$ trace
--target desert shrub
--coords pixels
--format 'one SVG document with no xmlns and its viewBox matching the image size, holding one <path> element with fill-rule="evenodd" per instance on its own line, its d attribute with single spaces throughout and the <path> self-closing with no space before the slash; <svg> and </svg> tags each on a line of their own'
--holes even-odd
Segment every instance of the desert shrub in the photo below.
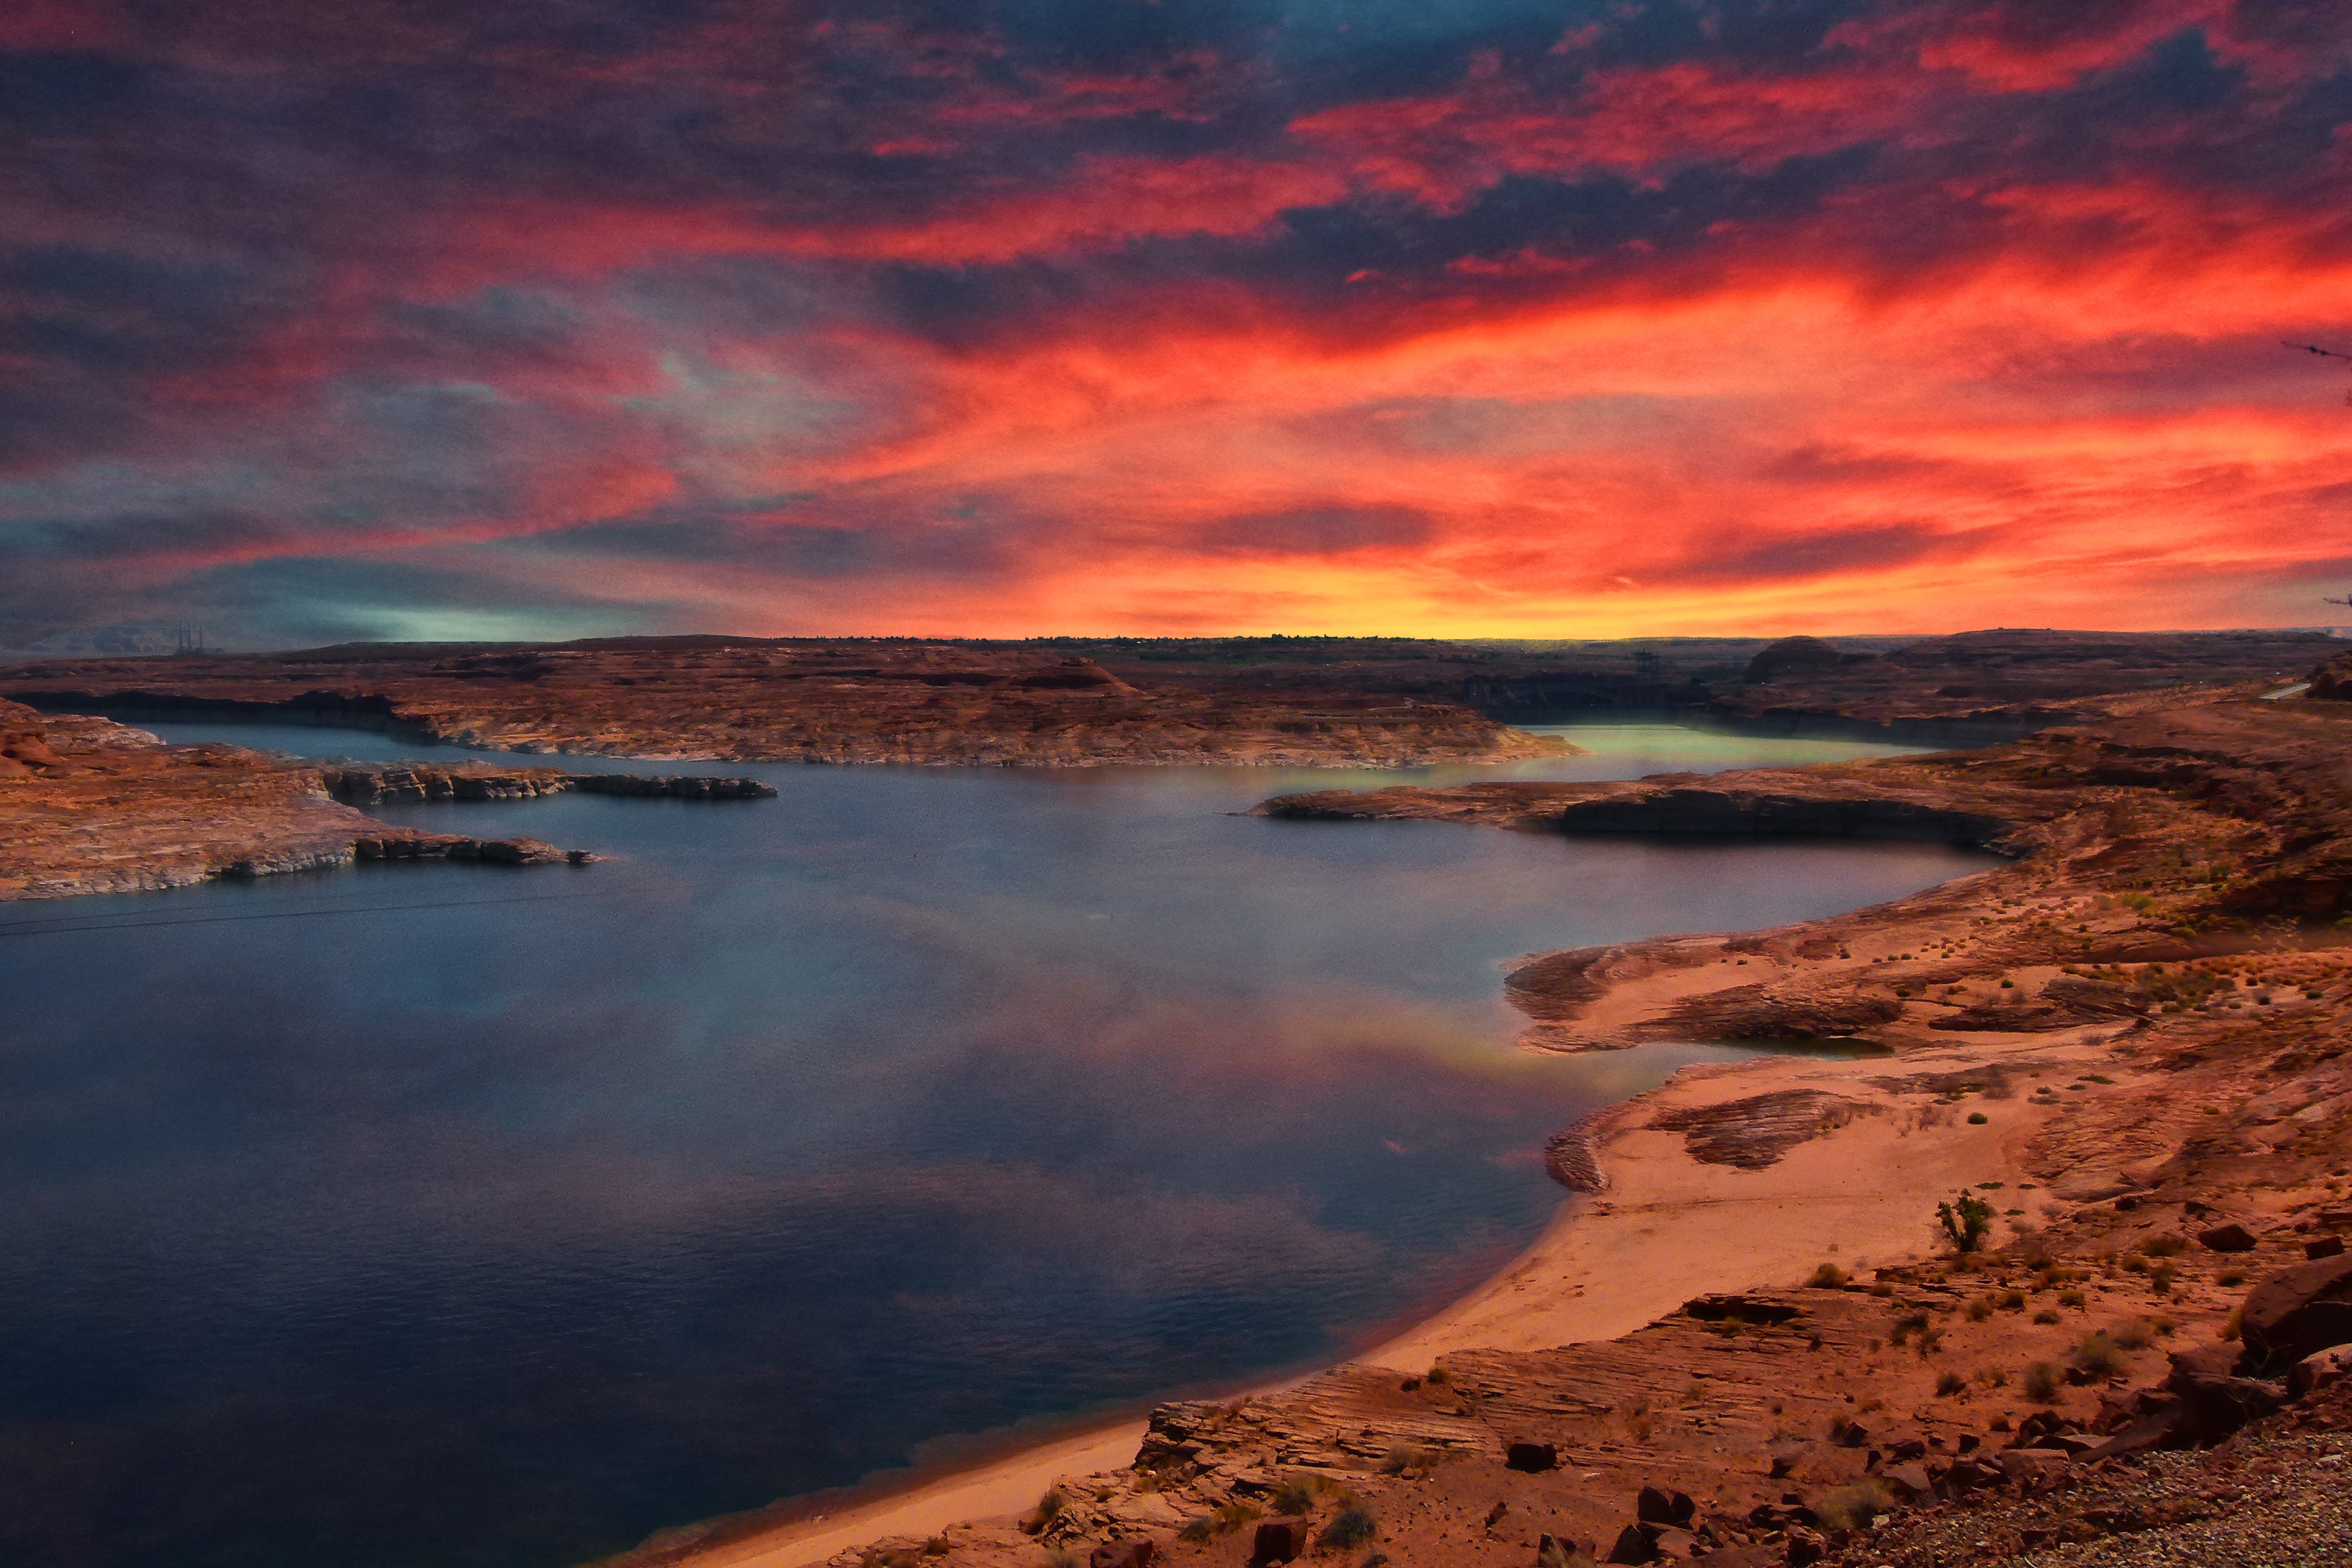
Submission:
<svg viewBox="0 0 2352 1568">
<path fill-rule="evenodd" d="M 1645 1413 L 1633 1415 L 1628 1421 L 1628 1429 L 1638 1443 L 1648 1443 L 1654 1430 L 1653 1419 Z"/>
<path fill-rule="evenodd" d="M 1548 1546 L 1539 1547 L 1536 1568 L 1595 1568 L 1591 1558 L 1567 1542 L 1553 1538 Z"/>
<path fill-rule="evenodd" d="M 2035 1324 L 2042 1325 L 2056 1324 L 2062 1321 L 2059 1312 L 2045 1309 L 2035 1313 L 2032 1320 Z"/>
<path fill-rule="evenodd" d="M 1427 1373 L 1424 1381 L 1433 1385 L 1445 1385 L 1449 1381 L 1449 1373 L 1442 1367 L 1434 1367 Z"/>
<path fill-rule="evenodd" d="M 2153 1293 L 2159 1295 L 2168 1294 L 2177 1277 L 2176 1270 L 2168 1264 L 2158 1264 L 2148 1273 L 2148 1283 Z"/>
<path fill-rule="evenodd" d="M 1319 1535 L 1319 1545 L 1346 1549 L 1372 1539 L 1378 1532 L 1379 1527 L 1376 1518 L 1360 1504 L 1350 1504 L 1335 1516 Z"/>
<path fill-rule="evenodd" d="M 1041 1498 L 1024 1527 L 1029 1533 L 1035 1534 L 1042 1531 L 1062 1513 L 1066 1505 L 1066 1498 L 1057 1489 L 1049 1489 Z"/>
<path fill-rule="evenodd" d="M 2122 1348 L 2134 1351 L 2146 1349 L 2152 1343 L 2155 1336 L 2154 1327 L 2147 1319 L 2132 1319 L 2108 1331 L 2114 1342 Z"/>
<path fill-rule="evenodd" d="M 1178 1531 L 1179 1539 L 1188 1542 L 1202 1542 L 1210 1540 L 1216 1531 L 1216 1522 L 1213 1516 L 1203 1516 L 1188 1521 Z"/>
<path fill-rule="evenodd" d="M 1998 1300 L 1997 1304 L 2000 1309 L 2005 1310 L 2021 1310 L 2026 1304 L 2026 1297 L 2022 1291 L 2012 1289 L 2003 1292 Z"/>
<path fill-rule="evenodd" d="M 1307 1479 L 1293 1476 L 1284 1479 L 1271 1498 L 1272 1506 L 1277 1514 L 1293 1515 L 1305 1512 L 1314 1506 L 1315 1488 Z"/>
<path fill-rule="evenodd" d="M 1428 1471 L 1434 1464 L 1434 1456 L 1429 1451 L 1408 1446 L 1400 1446 L 1391 1449 L 1385 1458 L 1381 1468 L 1384 1473 L 1397 1475 L 1409 1470 Z"/>
<path fill-rule="evenodd" d="M 1895 1511 L 1894 1496 L 1885 1485 L 1874 1478 L 1865 1478 L 1830 1490 L 1814 1507 L 1823 1524 L 1832 1529 L 1853 1531 L 1867 1528 L 1874 1517 Z"/>
<path fill-rule="evenodd" d="M 1936 1394 L 1940 1397 L 1950 1397 L 1965 1392 L 1968 1385 L 1966 1378 L 1958 1373 L 1947 1371 L 1937 1378 L 1935 1387 Z"/>
<path fill-rule="evenodd" d="M 1952 1202 L 1939 1202 L 1937 1213 L 1939 1223 L 1957 1251 L 1962 1255 L 1973 1254 L 1979 1249 L 1994 1216 L 1990 1205 L 1963 1191 Z"/>
<path fill-rule="evenodd" d="M 1849 1276 L 1834 1263 L 1824 1262 L 1819 1265 L 1808 1282 L 1810 1287 L 1819 1289 L 1836 1289 L 1844 1286 L 1849 1281 Z"/>
<path fill-rule="evenodd" d="M 1984 1113 L 1980 1111 L 1971 1111 L 1966 1119 L 1967 1122 L 1971 1125 L 1985 1125 L 1989 1123 L 1990 1118 Z"/>
<path fill-rule="evenodd" d="M 2086 1298 L 2082 1290 L 2069 1289 L 2059 1293 L 2057 1300 L 2062 1306 L 2081 1309 L 2086 1305 Z"/>
<path fill-rule="evenodd" d="M 2168 1258 L 2179 1255 L 2188 1249 L 2189 1243 L 2180 1236 L 2166 1234 L 2150 1237 L 2139 1243 L 2137 1250 L 2148 1256 L 2158 1258 Z"/>
<path fill-rule="evenodd" d="M 2022 1388 L 2031 1400 L 2046 1404 L 2055 1397 L 2062 1380 L 2060 1369 L 2050 1362 L 2041 1361 L 2032 1363 L 2026 1369 L 2022 1378 Z"/>
<path fill-rule="evenodd" d="M 2217 1331 L 2219 1339 L 2233 1342 L 2241 1338 L 2242 1329 L 2242 1307 L 2232 1309 Z"/>
<path fill-rule="evenodd" d="M 2225 1287 L 2232 1287 L 2243 1284 L 2248 1277 L 2243 1270 L 2235 1268 L 2225 1268 L 2217 1275 L 2217 1284 Z"/>
<path fill-rule="evenodd" d="M 2073 1353 L 2074 1362 L 2087 1375 L 2101 1378 L 2109 1377 L 2123 1368 L 2126 1360 L 2123 1349 L 2104 1331 L 2095 1331 L 2079 1342 Z"/>
<path fill-rule="evenodd" d="M 1897 1346 L 1904 1345 L 1913 1333 L 1924 1333 L 1929 1329 L 1929 1321 L 1925 1311 L 1914 1311 L 1898 1319 L 1890 1333 L 1890 1342 Z"/>
</svg>

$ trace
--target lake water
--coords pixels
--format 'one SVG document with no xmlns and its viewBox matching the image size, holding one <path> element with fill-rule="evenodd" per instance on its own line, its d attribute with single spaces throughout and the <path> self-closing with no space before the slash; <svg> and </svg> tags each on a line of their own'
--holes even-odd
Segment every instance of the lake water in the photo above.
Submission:
<svg viewBox="0 0 2352 1568">
<path fill-rule="evenodd" d="M 707 805 L 592 797 L 383 810 L 382 816 L 486 837 L 522 834 L 614 857 L 584 869 L 383 865 L 123 898 L 0 907 L 0 1562 L 52 1568 L 554 1568 L 628 1546 L 652 1530 L 860 1479 L 940 1438 L 1108 1408 L 1337 1356 L 1462 1290 L 1533 1237 L 1557 1204 L 1540 1146 L 1565 1121 L 1734 1048 L 1699 1044 L 1570 1059 L 1517 1052 L 1497 966 L 1525 952 L 1666 931 L 1773 925 L 1895 897 L 1987 863 L 1935 846 L 1573 840 L 1430 824 L 1298 825 L 1229 815 L 1281 790 L 1475 776 L 1609 776 L 1869 754 L 1885 747 L 1706 736 L 1655 726 L 1575 732 L 1599 754 L 1507 769 L 1387 773 L 1181 769 L 1049 773 L 659 764 L 662 771 L 758 773 L 781 799 Z M 421 748 L 360 732 L 187 724 L 161 732 L 336 755 L 418 755 Z"/>
</svg>

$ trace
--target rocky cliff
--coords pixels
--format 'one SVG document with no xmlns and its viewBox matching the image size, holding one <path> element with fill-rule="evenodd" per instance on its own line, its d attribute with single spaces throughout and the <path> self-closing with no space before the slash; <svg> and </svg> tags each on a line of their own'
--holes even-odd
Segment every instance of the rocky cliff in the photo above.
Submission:
<svg viewBox="0 0 2352 1568">
<path fill-rule="evenodd" d="M 150 734 L 100 718 L 42 715 L 12 703 L 0 702 L 0 901 L 176 888 L 216 878 L 247 878 L 369 862 L 441 860 L 509 866 L 584 865 L 594 857 L 529 838 L 487 839 L 383 825 L 331 798 L 320 768 L 226 745 L 166 746 Z"/>
</svg>

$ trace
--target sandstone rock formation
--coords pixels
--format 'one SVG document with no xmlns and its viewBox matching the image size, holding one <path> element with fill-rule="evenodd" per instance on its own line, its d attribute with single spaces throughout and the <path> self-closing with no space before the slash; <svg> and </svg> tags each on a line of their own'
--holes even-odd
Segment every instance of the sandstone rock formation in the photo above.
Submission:
<svg viewBox="0 0 2352 1568">
<path fill-rule="evenodd" d="M 385 826 L 329 798 L 319 769 L 227 745 L 165 745 L 142 731 L 88 717 L 45 717 L 13 703 L 0 703 L 0 727 L 13 771 L 0 771 L 0 900 L 145 891 L 224 877 L 262 877 L 372 860 L 473 860 L 488 865 L 582 865 L 593 857 L 530 839 L 487 839 Z"/>
<path fill-rule="evenodd" d="M 2137 709 L 1982 751 L 1847 764 L 1591 784 L 1514 784 L 1307 794 L 1269 800 L 1259 811 L 1292 820 L 1433 819 L 1541 832 L 1893 837 L 1974 845 L 2012 858 L 2014 870 L 1959 880 L 1889 905 L 1782 931 L 1719 937 L 1671 937 L 1531 957 L 1507 976 L 1506 995 L 1534 1022 L 1528 1043 L 1563 1049 L 1622 1047 L 1655 1039 L 1854 1038 L 1900 1046 L 1927 1030 L 2012 1036 L 2131 1025 L 2167 1013 L 2211 1014 L 2244 1005 L 2222 955 L 2269 922 L 2326 921 L 2352 912 L 2352 784 L 2337 761 L 2352 740 L 2352 710 L 2328 702 L 2267 702 L 2239 697 L 2143 699 Z M 2309 1004 L 2293 991 L 2261 1000 L 2284 1016 Z"/>
<path fill-rule="evenodd" d="M 200 717 L 379 726 L 422 739 L 521 751 L 691 759 L 1006 765 L 1202 763 L 1297 765 L 1398 765 L 1445 761 L 1501 761 L 1562 753 L 1570 749 L 1506 727 L 1450 697 L 1385 692 L 1313 665 L 1311 678 L 1271 681 L 1216 669 L 1115 673 L 1096 660 L 1024 646 L 871 639 L 829 642 L 688 637 L 617 639 L 551 647 L 371 646 L 229 658 L 42 661 L 7 672 L 6 690 L 36 705 L 155 720 Z"/>
</svg>

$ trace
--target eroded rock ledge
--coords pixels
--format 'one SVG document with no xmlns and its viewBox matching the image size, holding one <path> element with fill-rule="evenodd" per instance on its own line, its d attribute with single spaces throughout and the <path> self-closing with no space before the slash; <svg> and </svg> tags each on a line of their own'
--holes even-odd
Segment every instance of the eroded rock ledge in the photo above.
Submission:
<svg viewBox="0 0 2352 1568">
<path fill-rule="evenodd" d="M 46 659 L 5 672 L 8 695 L 42 710 L 111 713 L 138 722 L 171 719 L 361 725 L 426 740 L 503 750 L 676 759 L 941 765 L 1066 766 L 1147 763 L 1394 766 L 1440 762 L 1497 762 L 1569 753 L 1575 748 L 1508 727 L 1452 695 L 1363 689 L 1361 670 L 1320 671 L 1271 680 L 1248 668 L 1144 666 L 1116 673 L 1093 658 L 1017 646 L 882 640 L 814 643 L 683 637 L 531 647 L 369 645 L 274 654 L 170 659 Z"/>
<path fill-rule="evenodd" d="M 755 778 L 572 773 L 542 768 L 510 769 L 484 763 L 414 763 L 328 764 L 320 770 L 322 785 L 336 799 L 357 805 L 389 802 L 488 801 L 524 799 L 567 793 L 698 801 L 743 800 L 776 797 L 777 788 Z"/>
<path fill-rule="evenodd" d="M 746 800 L 775 795 L 774 788 L 753 779 L 572 773 L 551 769 L 501 769 L 487 763 L 320 765 L 225 745 L 168 746 L 145 732 L 100 718 L 42 714 L 0 701 L 0 900 L 161 889 L 221 878 L 243 879 L 347 866 L 440 861 L 509 867 L 589 864 L 598 857 L 529 837 L 490 838 L 425 831 L 370 819 L 348 802 L 510 800 L 569 792 L 694 801 Z"/>
<path fill-rule="evenodd" d="M 1770 931 L 1654 939 L 1529 956 L 1507 974 L 1506 995 L 1532 1022 L 1524 1043 L 1547 1049 L 1617 1048 L 1648 1041 L 1851 1038 L 1899 1047 L 1941 1033 L 2044 1034 L 2097 1026 L 2127 1029 L 2156 1014 L 2230 1006 L 2236 994 L 2210 961 L 2249 946 L 2274 929 L 2300 930 L 2352 911 L 2352 782 L 2337 763 L 2352 735 L 2352 710 L 2338 702 L 2266 702 L 2238 696 L 2142 700 L 2132 712 L 1975 752 L 1598 784 L 1505 784 L 1293 795 L 1264 803 L 1262 815 L 1301 821 L 1440 820 L 1544 832 L 1875 837 L 1957 844 L 1997 852 L 2013 863 L 1885 905 Z"/>
</svg>

